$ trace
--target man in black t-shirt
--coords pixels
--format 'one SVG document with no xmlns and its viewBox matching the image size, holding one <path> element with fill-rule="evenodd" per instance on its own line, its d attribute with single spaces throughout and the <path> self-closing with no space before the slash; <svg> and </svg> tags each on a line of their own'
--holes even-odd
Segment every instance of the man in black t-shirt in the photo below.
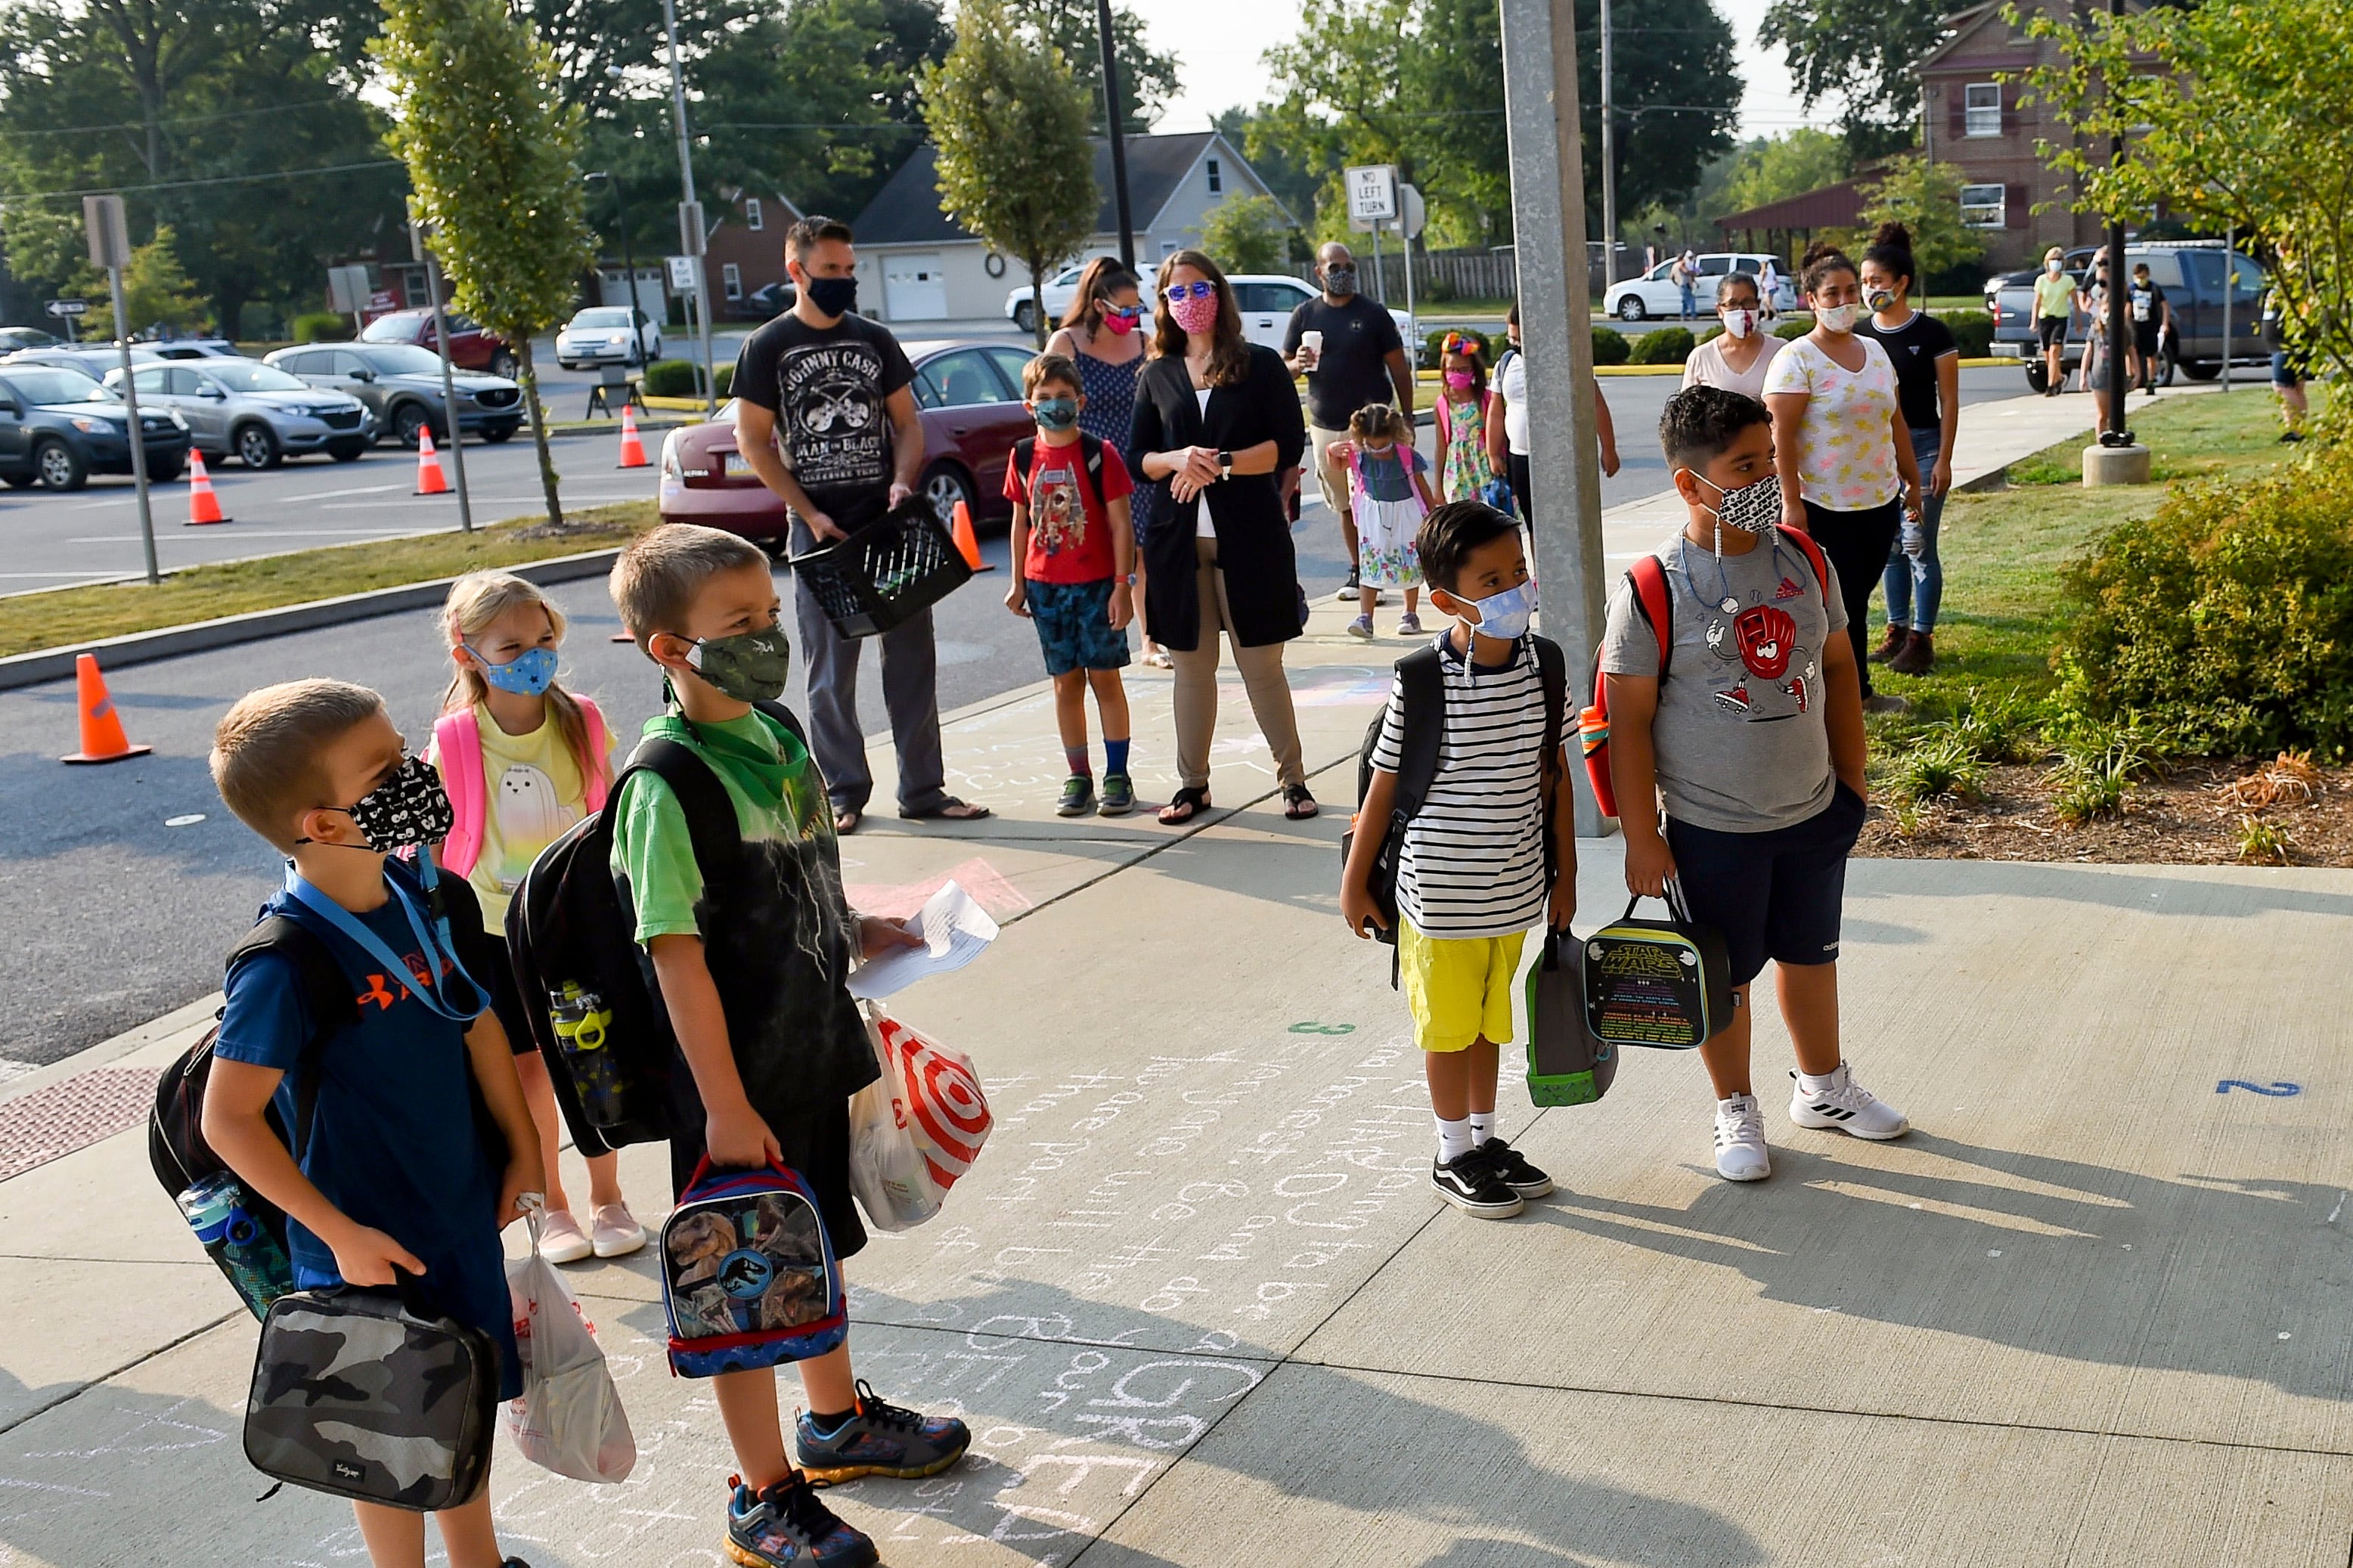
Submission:
<svg viewBox="0 0 2353 1568">
<path fill-rule="evenodd" d="M 2149 265 L 2145 259 L 2134 265 L 2127 310 L 2138 353 L 2138 387 L 2153 397 L 2157 393 L 2157 382 L 2161 366 L 2163 338 L 2171 324 L 2170 310 L 2164 289 L 2154 281 Z"/>
<path fill-rule="evenodd" d="M 889 330 L 857 314 L 852 230 L 839 220 L 810 216 L 791 226 L 785 239 L 786 263 L 797 291 L 794 308 L 750 334 L 740 351 L 733 379 L 738 447 L 756 475 L 790 509 L 790 546 L 797 555 L 840 538 L 915 493 L 925 443 L 912 390 L 913 369 Z M 884 700 L 897 749 L 899 810 L 903 817 L 967 820 L 989 814 L 945 793 L 936 694 L 936 658 L 931 611 L 927 609 L 881 637 Z M 809 740 L 830 795 L 839 832 L 855 831 L 873 788 L 855 701 L 860 644 L 841 635 L 801 580 L 795 603 L 807 673 Z"/>
<path fill-rule="evenodd" d="M 1287 366 L 1306 377 L 1309 424 L 1314 459 L 1324 504 L 1339 519 L 1351 564 L 1340 599 L 1357 598 L 1359 545 L 1349 499 L 1346 468 L 1328 458 L 1328 447 L 1345 437 L 1351 416 L 1372 403 L 1390 402 L 1410 415 L 1414 407 L 1412 374 L 1396 323 L 1385 307 L 1357 293 L 1356 263 L 1347 246 L 1335 241 L 1319 249 L 1317 272 L 1324 294 L 1295 308 L 1287 326 L 1282 351 Z"/>
</svg>

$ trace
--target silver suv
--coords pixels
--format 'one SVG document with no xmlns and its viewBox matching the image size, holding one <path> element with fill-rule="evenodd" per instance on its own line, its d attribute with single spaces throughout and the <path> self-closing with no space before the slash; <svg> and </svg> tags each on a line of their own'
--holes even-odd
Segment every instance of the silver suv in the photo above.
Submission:
<svg viewBox="0 0 2353 1568">
<path fill-rule="evenodd" d="M 389 436 L 409 449 L 417 447 L 419 432 L 429 426 L 438 443 L 448 440 L 438 355 L 410 343 L 358 343 L 287 348 L 269 354 L 264 363 L 294 375 L 311 387 L 345 393 L 369 406 L 377 437 Z M 512 438 L 521 426 L 523 414 L 519 385 L 507 378 L 458 369 L 452 374 L 460 431 L 495 444 Z"/>
<path fill-rule="evenodd" d="M 195 447 L 209 456 L 236 457 L 248 468 L 276 468 L 286 456 L 325 452 L 338 461 L 353 461 L 365 452 L 375 437 L 373 416 L 362 402 L 340 393 L 314 389 L 291 374 L 253 360 L 209 358 L 134 367 L 134 384 L 142 405 L 178 413 L 189 425 Z M 120 369 L 108 377 L 108 384 L 120 388 Z"/>
</svg>

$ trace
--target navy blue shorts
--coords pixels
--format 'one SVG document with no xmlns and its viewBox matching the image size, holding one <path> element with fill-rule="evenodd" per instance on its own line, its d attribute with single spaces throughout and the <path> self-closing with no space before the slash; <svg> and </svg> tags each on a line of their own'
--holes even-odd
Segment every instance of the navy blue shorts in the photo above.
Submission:
<svg viewBox="0 0 2353 1568">
<path fill-rule="evenodd" d="M 1837 783 L 1831 802 L 1813 817 L 1788 827 L 1751 833 L 1719 832 L 1669 818 L 1666 834 L 1688 910 L 1695 921 L 1716 928 L 1725 940 L 1734 985 L 1746 984 L 1756 977 L 1767 959 L 1791 965 L 1829 963 L 1838 959 L 1846 862 L 1865 818 L 1862 798 L 1842 783 Z"/>
<path fill-rule="evenodd" d="M 1048 675 L 1057 677 L 1076 670 L 1108 670 L 1124 668 L 1131 661 L 1126 631 L 1111 626 L 1108 613 L 1114 580 L 1108 578 L 1093 582 L 1064 584 L 1027 579 L 1026 598 L 1040 643 Z"/>
</svg>

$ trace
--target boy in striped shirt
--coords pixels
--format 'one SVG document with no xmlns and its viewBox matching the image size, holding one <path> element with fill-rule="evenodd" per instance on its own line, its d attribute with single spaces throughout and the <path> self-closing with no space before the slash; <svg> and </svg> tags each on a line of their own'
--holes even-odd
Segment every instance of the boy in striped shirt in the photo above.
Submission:
<svg viewBox="0 0 2353 1568">
<path fill-rule="evenodd" d="M 1561 681 L 1563 712 L 1548 716 L 1543 664 L 1559 668 L 1559 653 L 1528 632 L 1535 595 L 1517 524 L 1494 508 L 1463 500 L 1435 508 L 1423 521 L 1416 543 L 1433 608 L 1455 621 L 1435 642 L 1444 702 L 1438 768 L 1420 808 L 1405 825 L 1397 878 L 1398 975 L 1424 1058 L 1438 1139 L 1431 1181 L 1444 1199 L 1477 1217 L 1507 1218 L 1554 1184 L 1493 1131 L 1501 1047 L 1514 1035 L 1512 986 L 1527 930 L 1542 923 L 1565 930 L 1574 914 L 1576 862 L 1573 817 L 1562 739 L 1575 730 Z M 1375 825 L 1390 820 L 1405 745 L 1405 683 L 1401 675 L 1392 688 L 1358 821 Z M 1380 835 L 1357 834 L 1343 879 L 1342 914 L 1356 935 L 1386 923 L 1370 892 L 1370 874 Z"/>
</svg>

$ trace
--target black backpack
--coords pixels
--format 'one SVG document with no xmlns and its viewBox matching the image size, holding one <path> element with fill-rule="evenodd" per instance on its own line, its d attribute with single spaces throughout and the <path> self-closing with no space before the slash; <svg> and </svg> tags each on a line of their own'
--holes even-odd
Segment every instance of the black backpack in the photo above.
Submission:
<svg viewBox="0 0 2353 1568">
<path fill-rule="evenodd" d="M 696 861 L 707 884 L 720 883 L 741 858 L 741 830 L 726 788 L 703 761 L 683 743 L 658 737 L 642 740 L 609 789 L 605 805 L 565 833 L 539 855 L 509 901 L 506 929 L 515 983 L 568 1129 L 583 1154 L 605 1153 L 629 1143 L 665 1141 L 679 1130 L 680 1108 L 693 1100 L 674 1079 L 681 1068 L 675 1038 L 610 866 L 625 783 L 638 773 L 650 773 L 667 784 L 681 806 Z M 807 745 L 798 719 L 778 702 L 754 704 Z"/>
<path fill-rule="evenodd" d="M 1081 432 L 1079 444 L 1084 468 L 1099 508 L 1104 507 L 1102 478 L 1104 467 L 1104 443 L 1094 436 Z M 1012 454 L 1013 471 L 1019 476 L 1025 495 L 1028 490 L 1038 438 L 1030 437 L 1016 442 Z"/>
</svg>

